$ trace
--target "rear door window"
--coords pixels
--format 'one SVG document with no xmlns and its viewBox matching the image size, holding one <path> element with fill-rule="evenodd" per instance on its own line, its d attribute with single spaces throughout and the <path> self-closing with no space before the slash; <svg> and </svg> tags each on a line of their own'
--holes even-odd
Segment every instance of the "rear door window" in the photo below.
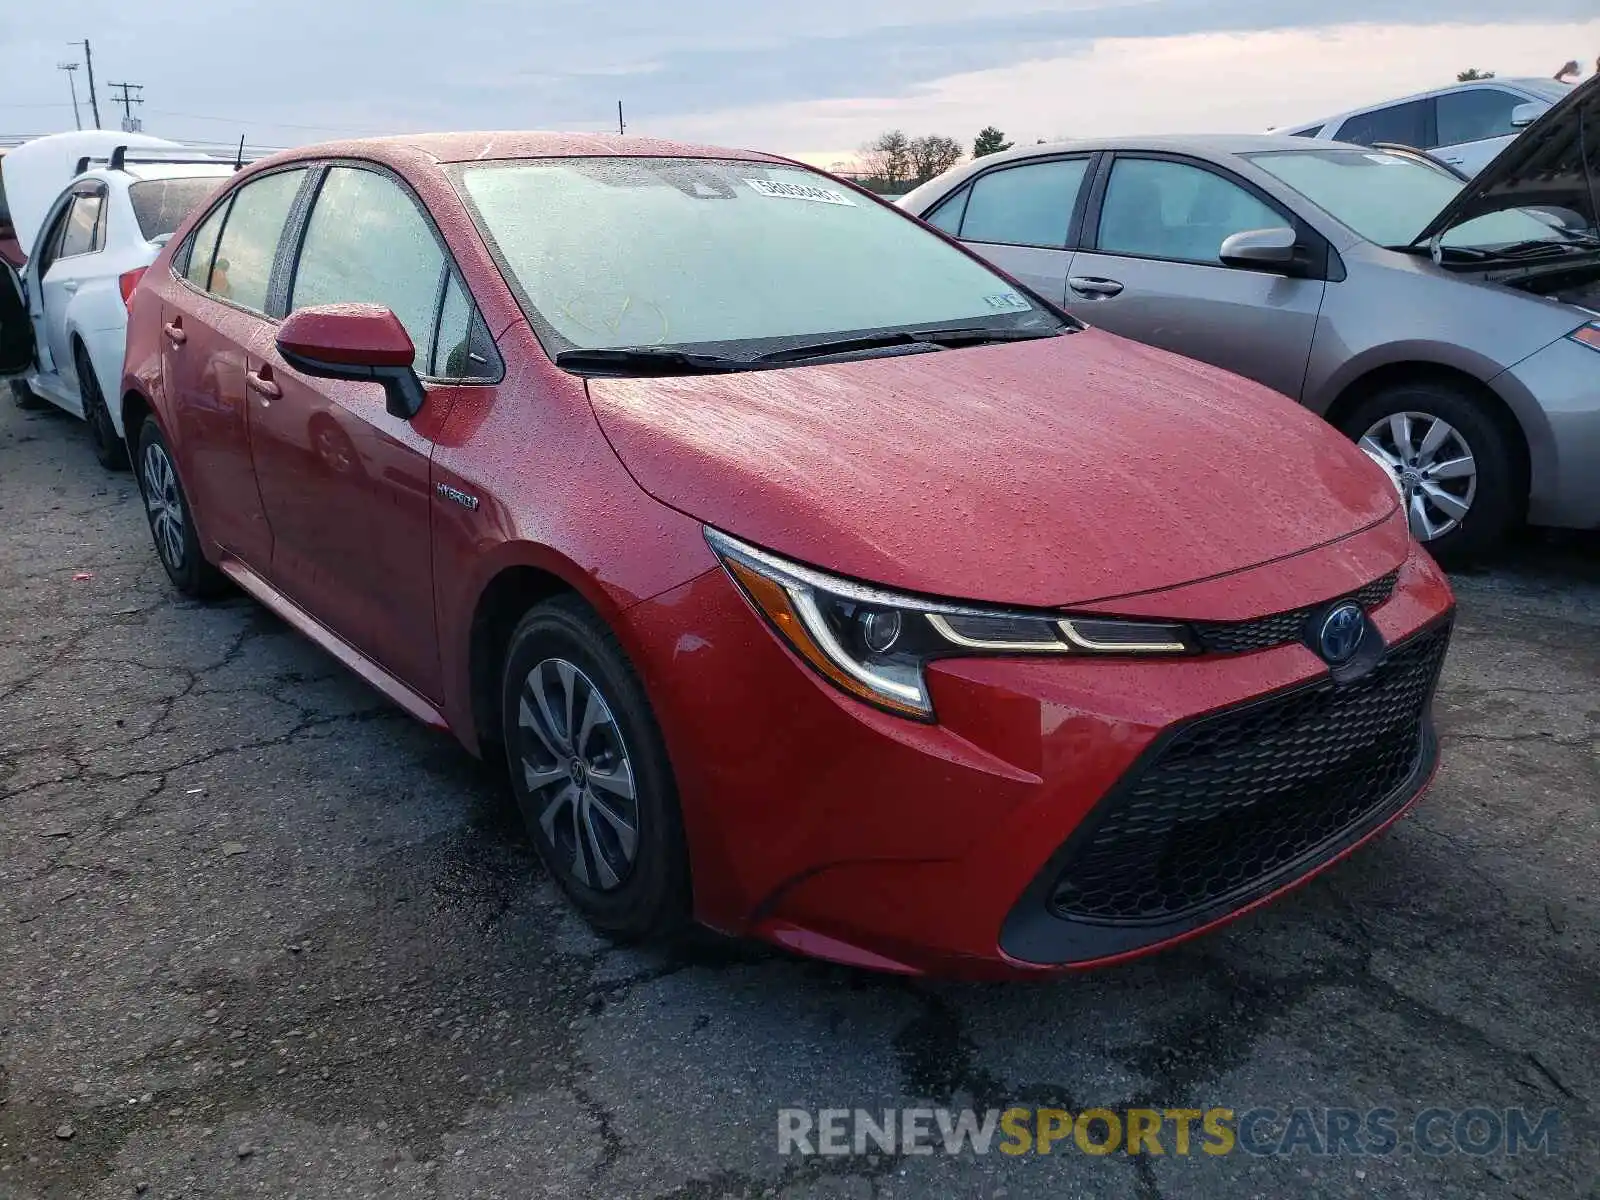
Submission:
<svg viewBox="0 0 1600 1200">
<path fill-rule="evenodd" d="M 203 222 L 190 239 L 183 274 L 188 281 L 204 291 L 208 288 L 218 238 L 232 201 L 223 201 Z"/>
<path fill-rule="evenodd" d="M 236 192 L 222 227 L 206 290 L 216 296 L 258 313 L 265 313 L 275 257 L 286 220 L 306 174 L 304 168 L 270 174 L 247 183 Z"/>
<path fill-rule="evenodd" d="M 141 235 L 148 241 L 172 234 L 189 214 L 223 182 L 215 177 L 147 180 L 132 183 L 127 191 Z"/>
<path fill-rule="evenodd" d="M 1065 249 L 1075 204 L 1089 161 L 1084 158 L 1036 162 L 994 171 L 974 181 L 960 226 L 962 240 Z"/>
<path fill-rule="evenodd" d="M 1419 100 L 1375 109 L 1346 119 L 1335 134 L 1338 140 L 1365 145 L 1387 142 L 1396 143 L 1427 149 L 1437 144 L 1432 138 L 1432 100 Z"/>
</svg>

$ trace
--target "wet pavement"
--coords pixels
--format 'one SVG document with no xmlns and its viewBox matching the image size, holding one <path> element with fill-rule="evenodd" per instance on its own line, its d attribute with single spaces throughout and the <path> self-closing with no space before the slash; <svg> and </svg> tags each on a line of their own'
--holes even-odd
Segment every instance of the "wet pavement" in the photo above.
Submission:
<svg viewBox="0 0 1600 1200">
<path fill-rule="evenodd" d="M 202 607 L 176 598 L 153 555 L 131 476 L 102 473 L 77 422 L 56 412 L 22 413 L 0 401 L 0 1197 L 698 1197 L 1343 1197 L 1600 1197 L 1600 540 L 1529 538 L 1492 571 L 1459 578 L 1460 620 L 1439 703 L 1445 767 L 1415 814 L 1362 854 L 1283 902 L 1159 959 L 1043 985 L 953 985 L 869 976 L 706 937 L 672 953 L 609 949 L 569 915 L 532 854 L 497 775 L 401 715 L 247 598 Z M 1271 1109 L 1394 1109 L 1400 1134 L 1392 1154 L 1289 1155 L 1177 1153 L 1168 1128 L 1163 1155 L 1086 1154 L 1067 1139 L 1049 1153 L 807 1156 L 778 1154 L 778 1109 L 953 1107 Z M 1560 1113 L 1548 1151 L 1426 1154 L 1408 1138 L 1416 1113 L 1476 1107 Z M 1271 1121 L 1257 1125 L 1253 1148 L 1278 1145 Z"/>
</svg>

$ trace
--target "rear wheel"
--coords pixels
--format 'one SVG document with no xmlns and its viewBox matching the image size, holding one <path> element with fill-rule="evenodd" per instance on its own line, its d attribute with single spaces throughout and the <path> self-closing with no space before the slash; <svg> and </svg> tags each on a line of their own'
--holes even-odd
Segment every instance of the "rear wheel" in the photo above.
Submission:
<svg viewBox="0 0 1600 1200">
<path fill-rule="evenodd" d="M 137 477 L 157 553 L 170 579 L 180 592 L 195 598 L 206 598 L 226 591 L 226 578 L 204 558 L 187 500 L 168 446 L 154 419 L 146 419 L 139 428 Z"/>
<path fill-rule="evenodd" d="M 1476 395 L 1449 383 L 1420 382 L 1387 388 L 1358 405 L 1342 423 L 1342 430 L 1392 475 L 1414 534 L 1440 560 L 1459 564 L 1494 550 L 1521 519 L 1527 486 L 1520 478 L 1511 438 Z"/>
<path fill-rule="evenodd" d="M 84 415 L 95 456 L 102 466 L 111 470 L 119 470 L 128 467 L 127 451 L 122 439 L 117 433 L 91 361 L 84 346 L 80 343 L 75 346 L 75 360 Z"/>
<path fill-rule="evenodd" d="M 620 942 L 669 936 L 686 926 L 690 911 L 689 864 L 672 770 L 645 691 L 613 635 L 587 607 L 572 597 L 560 597 L 530 609 L 511 636 L 502 679 L 502 729 L 513 789 L 529 833 L 548 869 L 591 926 Z"/>
</svg>

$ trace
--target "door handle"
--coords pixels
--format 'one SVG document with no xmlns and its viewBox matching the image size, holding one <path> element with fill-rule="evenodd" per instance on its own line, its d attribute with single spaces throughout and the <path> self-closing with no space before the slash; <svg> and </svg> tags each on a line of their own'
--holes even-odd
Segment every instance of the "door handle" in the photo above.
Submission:
<svg viewBox="0 0 1600 1200">
<path fill-rule="evenodd" d="M 246 380 L 248 386 L 266 399 L 275 399 L 281 396 L 281 388 L 267 375 L 252 370 L 246 372 Z"/>
<path fill-rule="evenodd" d="M 164 324 L 164 334 L 176 345 L 182 345 L 188 337 L 180 324 L 173 322 Z"/>
<path fill-rule="evenodd" d="M 1100 277 L 1088 277 L 1076 276 L 1068 278 L 1068 284 L 1071 290 L 1085 296 L 1104 298 L 1115 297 L 1123 291 L 1124 285 L 1117 281 Z"/>
<path fill-rule="evenodd" d="M 62 286 L 63 290 L 69 293 L 75 293 L 79 287 L 79 281 L 74 279 L 63 280 Z"/>
</svg>

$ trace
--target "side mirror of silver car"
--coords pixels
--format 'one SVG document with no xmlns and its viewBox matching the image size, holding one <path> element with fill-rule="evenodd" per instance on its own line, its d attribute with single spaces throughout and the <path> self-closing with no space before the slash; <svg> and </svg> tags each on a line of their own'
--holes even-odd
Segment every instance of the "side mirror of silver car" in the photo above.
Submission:
<svg viewBox="0 0 1600 1200">
<path fill-rule="evenodd" d="M 1519 129 L 1524 128 L 1538 120 L 1546 110 L 1546 106 L 1536 102 L 1527 102 L 1515 106 L 1512 110 L 1510 118 L 1511 127 Z"/>
<path fill-rule="evenodd" d="M 1297 262 L 1298 238 L 1294 230 L 1286 226 L 1237 232 L 1228 236 L 1221 244 L 1218 257 L 1224 265 L 1261 270 L 1285 271 Z"/>
</svg>

